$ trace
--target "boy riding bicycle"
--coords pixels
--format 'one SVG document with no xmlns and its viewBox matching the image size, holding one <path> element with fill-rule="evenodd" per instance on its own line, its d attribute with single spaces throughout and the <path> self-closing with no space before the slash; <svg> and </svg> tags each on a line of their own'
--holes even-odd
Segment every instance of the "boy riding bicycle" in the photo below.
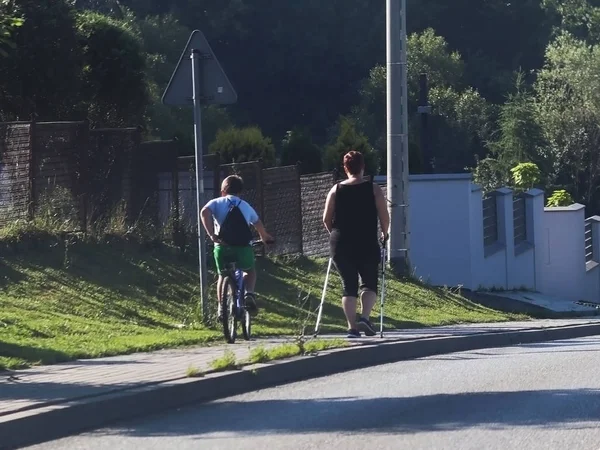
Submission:
<svg viewBox="0 0 600 450">
<path fill-rule="evenodd" d="M 252 315 L 256 315 L 258 311 L 255 294 L 256 275 L 254 251 L 250 244 L 252 237 L 250 224 L 256 229 L 261 239 L 265 243 L 273 242 L 273 238 L 266 230 L 258 215 L 251 205 L 238 197 L 243 190 L 243 181 L 241 177 L 233 175 L 226 178 L 221 184 L 221 197 L 213 199 L 202 208 L 200 216 L 207 234 L 215 244 L 214 255 L 218 277 L 217 293 L 220 297 L 223 276 L 227 271 L 227 264 L 234 261 L 237 267 L 244 272 L 244 283 L 246 288 L 245 303 L 248 310 Z M 219 297 L 218 315 L 220 321 L 222 317 L 221 300 Z M 218 228 L 215 234 L 215 223 Z"/>
</svg>

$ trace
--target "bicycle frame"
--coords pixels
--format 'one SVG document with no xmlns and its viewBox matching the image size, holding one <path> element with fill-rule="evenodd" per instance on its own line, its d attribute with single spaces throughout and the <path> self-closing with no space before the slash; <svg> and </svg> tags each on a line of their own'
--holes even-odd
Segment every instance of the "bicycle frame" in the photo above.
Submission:
<svg viewBox="0 0 600 450">
<path fill-rule="evenodd" d="M 234 277 L 236 284 L 237 289 L 236 308 L 236 315 L 240 318 L 240 313 L 243 307 L 244 298 L 245 290 L 243 275 L 244 275 L 243 271 L 239 269 L 235 269 L 234 273 Z"/>
</svg>

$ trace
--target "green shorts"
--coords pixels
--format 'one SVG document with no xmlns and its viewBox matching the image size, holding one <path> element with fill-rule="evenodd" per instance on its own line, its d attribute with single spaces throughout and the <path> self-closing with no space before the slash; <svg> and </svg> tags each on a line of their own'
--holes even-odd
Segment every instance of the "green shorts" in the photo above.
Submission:
<svg viewBox="0 0 600 450">
<path fill-rule="evenodd" d="M 214 250 L 214 255 L 217 271 L 220 275 L 227 271 L 227 265 L 232 262 L 236 262 L 236 267 L 244 271 L 248 271 L 254 269 L 255 265 L 255 256 L 253 248 L 250 246 L 229 246 L 215 245 Z"/>
</svg>

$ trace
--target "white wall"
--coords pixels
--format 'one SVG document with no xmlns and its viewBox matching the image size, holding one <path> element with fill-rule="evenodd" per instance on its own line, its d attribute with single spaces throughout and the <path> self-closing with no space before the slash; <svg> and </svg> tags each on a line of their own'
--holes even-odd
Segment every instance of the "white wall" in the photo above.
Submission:
<svg viewBox="0 0 600 450">
<path fill-rule="evenodd" d="M 481 240 L 473 242 L 471 251 L 474 255 L 474 275 L 473 284 L 475 289 L 508 289 L 508 252 L 512 249 L 510 245 L 512 237 L 512 191 L 508 189 L 501 189 L 493 193 L 497 200 L 498 236 L 498 242 L 486 248 L 484 247 L 483 234 L 483 209 L 478 206 L 481 205 L 480 196 L 472 197 L 471 214 L 471 221 L 474 227 L 481 228 Z"/>
<path fill-rule="evenodd" d="M 526 241 L 518 244 L 513 248 L 512 257 L 513 258 L 512 267 L 509 273 L 509 289 L 525 290 L 536 290 L 539 276 L 539 271 L 536 261 L 538 250 L 542 246 L 541 241 L 536 241 L 537 236 L 542 235 L 543 231 L 544 195 L 543 191 L 536 189 L 532 189 L 526 193 L 525 199 L 526 229 Z"/>
<path fill-rule="evenodd" d="M 410 177 L 410 202 L 411 264 L 416 276 L 433 285 L 463 286 L 471 288 L 472 278 L 471 274 L 470 235 L 471 230 L 470 215 L 471 176 L 467 174 L 454 174 L 450 175 L 414 175 Z"/>
<path fill-rule="evenodd" d="M 544 213 L 543 241 L 542 250 L 542 266 L 543 274 L 539 289 L 540 293 L 575 301 L 580 300 L 585 296 L 586 286 L 585 237 L 585 207 L 580 204 L 575 204 L 568 207 L 554 208 L 545 208 Z"/>
<path fill-rule="evenodd" d="M 543 203 L 543 191 L 532 190 L 527 193 L 526 205 L 527 241 L 515 248 L 514 235 L 513 192 L 509 189 L 499 189 L 493 194 L 497 197 L 498 243 L 484 249 L 483 210 L 483 195 L 480 187 L 472 183 L 470 174 L 451 175 L 419 175 L 410 177 L 411 262 L 415 275 L 433 285 L 463 286 L 468 289 L 498 289 L 507 290 L 525 288 L 535 290 L 538 277 L 536 273 L 536 231 L 542 229 Z"/>
</svg>

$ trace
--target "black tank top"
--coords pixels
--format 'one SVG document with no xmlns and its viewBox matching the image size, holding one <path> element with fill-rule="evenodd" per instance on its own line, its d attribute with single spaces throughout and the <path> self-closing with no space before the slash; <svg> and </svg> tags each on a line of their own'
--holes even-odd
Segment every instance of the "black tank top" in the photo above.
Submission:
<svg viewBox="0 0 600 450">
<path fill-rule="evenodd" d="M 334 247 L 345 246 L 356 248 L 365 249 L 378 246 L 377 236 L 378 228 L 378 220 L 373 183 L 369 181 L 358 184 L 337 184 L 336 189 L 334 215 L 332 227 L 331 243 Z"/>
</svg>

